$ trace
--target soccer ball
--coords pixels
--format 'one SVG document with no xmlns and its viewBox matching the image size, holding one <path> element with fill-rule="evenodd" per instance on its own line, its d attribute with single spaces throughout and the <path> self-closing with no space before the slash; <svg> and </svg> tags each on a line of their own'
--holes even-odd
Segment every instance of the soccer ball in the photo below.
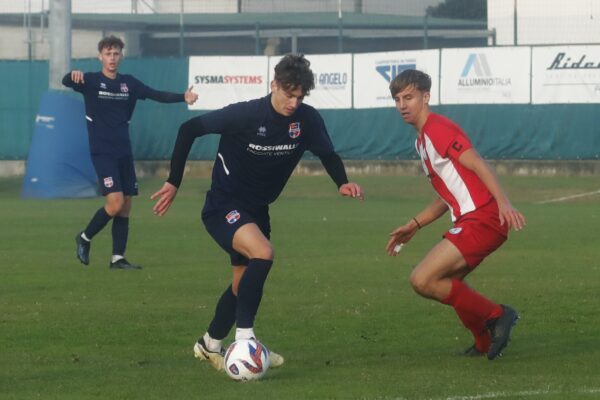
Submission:
<svg viewBox="0 0 600 400">
<path fill-rule="evenodd" d="M 233 342 L 229 347 L 225 356 L 225 369 L 227 373 L 232 379 L 240 381 L 245 381 L 258 379 L 265 375 L 269 367 L 270 363 L 269 351 L 265 346 L 256 340 L 252 339 L 243 339 Z"/>
</svg>

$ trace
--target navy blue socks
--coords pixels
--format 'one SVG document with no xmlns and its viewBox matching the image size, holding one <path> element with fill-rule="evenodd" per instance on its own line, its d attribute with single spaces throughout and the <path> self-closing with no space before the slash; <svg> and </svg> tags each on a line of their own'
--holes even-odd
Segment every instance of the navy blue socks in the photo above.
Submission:
<svg viewBox="0 0 600 400">
<path fill-rule="evenodd" d="M 129 218 L 117 216 L 113 218 L 112 229 L 113 251 L 112 255 L 124 255 L 128 238 L 129 224 Z"/>
<path fill-rule="evenodd" d="M 231 284 L 223 293 L 217 304 L 214 317 L 209 326 L 207 331 L 211 338 L 221 340 L 225 338 L 235 323 L 236 316 L 237 298 L 233 293 Z"/>
<path fill-rule="evenodd" d="M 84 232 L 86 237 L 91 240 L 96 234 L 102 230 L 111 219 L 111 217 L 106 211 L 104 207 L 101 207 L 94 215 L 86 228 Z"/>
<path fill-rule="evenodd" d="M 236 314 L 236 322 L 237 328 L 253 328 L 255 317 L 262 298 L 264 284 L 271 268 L 273 261 L 261 259 L 250 259 L 247 267 L 239 283 Z"/>
</svg>

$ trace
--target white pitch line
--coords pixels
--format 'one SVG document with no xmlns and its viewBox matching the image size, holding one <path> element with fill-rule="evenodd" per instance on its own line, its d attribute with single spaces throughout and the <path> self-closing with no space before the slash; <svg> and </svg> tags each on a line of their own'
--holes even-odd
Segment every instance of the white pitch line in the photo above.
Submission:
<svg viewBox="0 0 600 400">
<path fill-rule="evenodd" d="M 442 399 L 445 400 L 476 400 L 495 399 L 519 397 L 520 398 L 534 396 L 559 395 L 563 394 L 568 397 L 569 394 L 591 394 L 600 393 L 600 388 L 583 388 L 578 390 L 572 391 L 548 390 L 532 390 L 513 392 L 494 392 L 481 394 L 462 396 L 453 396 Z"/>
<path fill-rule="evenodd" d="M 569 200 L 577 198 L 589 196 L 597 194 L 600 194 L 600 190 L 595 191 L 568 196 L 567 196 L 554 199 L 537 202 L 536 204 L 544 204 L 558 202 Z"/>
</svg>

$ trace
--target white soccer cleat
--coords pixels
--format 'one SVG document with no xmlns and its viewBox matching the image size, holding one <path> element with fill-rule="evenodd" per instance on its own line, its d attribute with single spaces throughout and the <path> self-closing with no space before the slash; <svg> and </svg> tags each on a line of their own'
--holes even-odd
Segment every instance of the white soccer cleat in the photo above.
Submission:
<svg viewBox="0 0 600 400">
<path fill-rule="evenodd" d="M 214 368 L 218 371 L 224 370 L 224 348 L 217 352 L 210 352 L 206 347 L 202 338 L 201 340 L 196 343 L 193 348 L 195 358 L 201 360 L 208 360 Z"/>
<path fill-rule="evenodd" d="M 272 368 L 276 368 L 281 367 L 284 363 L 284 357 L 272 351 L 269 351 L 270 357 L 270 367 Z"/>
</svg>

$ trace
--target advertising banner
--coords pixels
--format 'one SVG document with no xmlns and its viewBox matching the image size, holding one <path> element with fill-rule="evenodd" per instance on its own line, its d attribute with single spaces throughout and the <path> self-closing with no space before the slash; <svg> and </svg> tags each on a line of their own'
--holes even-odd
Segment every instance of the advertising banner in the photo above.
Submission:
<svg viewBox="0 0 600 400">
<path fill-rule="evenodd" d="M 600 46 L 552 46 L 548 47 L 534 47 L 532 54 L 532 103 L 536 104 L 555 103 L 600 103 Z"/>
<path fill-rule="evenodd" d="M 197 102 L 188 108 L 198 110 L 211 110 L 220 108 L 232 103 L 249 100 L 265 96 L 268 92 L 268 56 L 222 56 L 217 57 L 189 57 L 189 82 L 193 83 L 195 92 L 199 95 Z"/>
<path fill-rule="evenodd" d="M 432 78 L 432 84 L 430 104 L 435 105 L 439 104 L 439 50 L 424 50 L 420 51 L 390 52 L 354 54 L 354 108 L 371 108 L 394 107 L 395 105 L 389 90 L 389 84 L 397 75 L 406 69 L 417 69 L 428 73 Z"/>
<path fill-rule="evenodd" d="M 477 48 L 443 49 L 441 56 L 441 104 L 495 104 L 500 103 L 513 104 L 530 102 L 530 74 L 531 52 L 529 47 L 513 47 L 509 48 Z"/>
<path fill-rule="evenodd" d="M 304 102 L 318 109 L 347 109 L 352 108 L 352 54 L 335 54 L 333 55 L 305 55 L 305 57 L 310 63 L 310 67 L 313 72 L 315 81 L 315 88 L 310 92 L 309 96 L 305 97 Z M 282 56 L 273 56 L 269 58 L 269 82 L 273 79 L 275 66 L 281 60 Z"/>
</svg>

